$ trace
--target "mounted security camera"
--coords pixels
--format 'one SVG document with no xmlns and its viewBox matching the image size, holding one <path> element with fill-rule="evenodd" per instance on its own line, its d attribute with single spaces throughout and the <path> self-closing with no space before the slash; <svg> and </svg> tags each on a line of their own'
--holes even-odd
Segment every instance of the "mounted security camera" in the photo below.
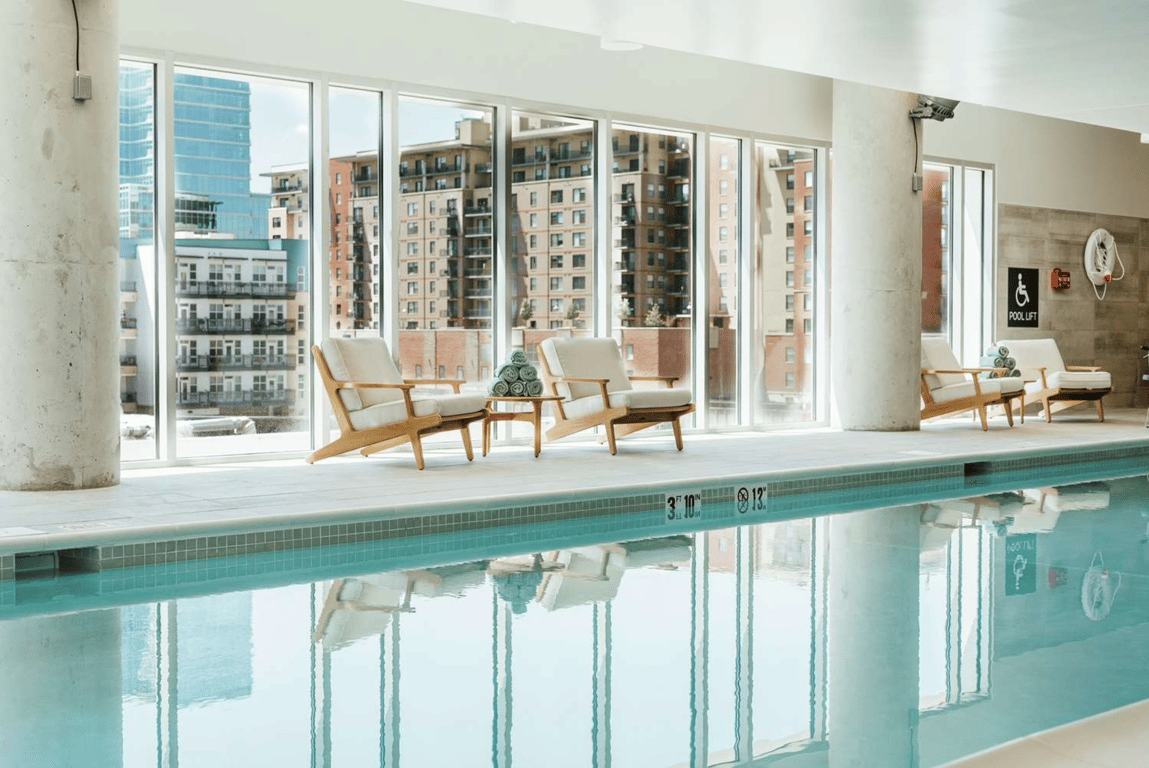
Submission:
<svg viewBox="0 0 1149 768">
<path fill-rule="evenodd" d="M 955 109 L 959 101 L 923 95 L 918 95 L 918 106 L 910 111 L 910 117 L 917 119 L 931 119 L 942 121 L 953 117 Z"/>
</svg>

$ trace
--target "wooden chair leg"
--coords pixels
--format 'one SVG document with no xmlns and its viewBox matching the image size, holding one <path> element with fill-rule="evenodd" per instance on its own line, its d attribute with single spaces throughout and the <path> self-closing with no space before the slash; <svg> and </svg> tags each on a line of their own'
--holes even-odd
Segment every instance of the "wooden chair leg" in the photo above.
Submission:
<svg viewBox="0 0 1149 768">
<path fill-rule="evenodd" d="M 683 449 L 683 443 L 680 423 L 678 418 L 672 419 L 672 424 L 677 450 L 681 452 Z"/>
<path fill-rule="evenodd" d="M 987 409 L 984 405 L 977 407 L 977 411 L 982 427 L 983 431 L 988 431 L 987 414 Z"/>
<path fill-rule="evenodd" d="M 1013 428 L 1014 424 L 1013 413 L 1012 406 L 1012 402 L 1008 401 L 1002 405 L 1004 410 L 1008 425 Z"/>
<path fill-rule="evenodd" d="M 606 436 L 611 455 L 617 455 L 617 445 L 613 421 L 608 421 L 605 425 Z"/>
<path fill-rule="evenodd" d="M 1051 423 L 1052 419 L 1052 413 L 1051 404 L 1048 398 L 1043 398 L 1043 410 L 1045 418 L 1047 423 Z"/>
<path fill-rule="evenodd" d="M 424 461 L 421 439 L 417 431 L 410 434 L 410 440 L 418 469 L 423 470 L 425 466 Z"/>
<path fill-rule="evenodd" d="M 1104 409 L 1103 405 L 1103 401 L 1100 397 L 1096 402 L 1096 405 L 1099 416 L 1099 421 L 1104 422 L 1105 420 Z"/>
<path fill-rule="evenodd" d="M 469 461 L 473 461 L 474 456 L 469 429 L 469 425 L 465 425 L 460 429 L 462 440 L 465 450 L 466 455 Z"/>
</svg>

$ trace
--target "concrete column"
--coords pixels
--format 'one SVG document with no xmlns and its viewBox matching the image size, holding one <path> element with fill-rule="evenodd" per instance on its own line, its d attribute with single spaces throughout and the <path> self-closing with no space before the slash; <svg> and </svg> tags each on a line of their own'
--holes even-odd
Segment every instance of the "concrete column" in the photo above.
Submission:
<svg viewBox="0 0 1149 768">
<path fill-rule="evenodd" d="M 873 510 L 834 516 L 830 523 L 828 592 L 829 768 L 873 768 L 877 766 L 916 768 L 919 677 L 919 510 L 916 506 Z"/>
<path fill-rule="evenodd" d="M 0 687 L 0 766 L 36 765 L 81 768 L 89 766 L 120 766 L 123 760 L 121 642 L 120 610 L 113 609 L 55 616 L 18 619 L 0 622 Z"/>
<path fill-rule="evenodd" d="M 118 25 L 116 0 L 76 0 L 80 22 L 80 67 L 92 77 L 92 99 L 83 103 L 72 100 L 77 36 L 71 3 L 36 0 L 6 0 L 0 4 L 0 47 L 9 63 L 0 82 L 0 146 L 0 287 L 0 352 L 0 490 L 76 489 L 112 485 L 119 481 L 118 172 Z"/>
<path fill-rule="evenodd" d="M 838 421 L 843 429 L 881 431 L 917 430 L 920 420 L 920 369 L 922 198 L 911 186 L 913 173 L 922 171 L 915 148 L 914 122 L 908 116 L 917 96 L 838 80 L 834 82 L 831 217 L 831 328 L 832 384 Z"/>
</svg>

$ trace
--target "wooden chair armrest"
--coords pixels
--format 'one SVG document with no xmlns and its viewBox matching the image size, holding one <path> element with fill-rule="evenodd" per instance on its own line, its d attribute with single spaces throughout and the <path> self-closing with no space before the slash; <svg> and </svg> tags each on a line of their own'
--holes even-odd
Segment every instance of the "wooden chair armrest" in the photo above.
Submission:
<svg viewBox="0 0 1149 768">
<path fill-rule="evenodd" d="M 452 386 L 456 394 L 460 393 L 460 386 L 466 381 L 462 379 L 405 379 L 404 382 L 415 386 L 438 385 L 448 385 Z"/>
<path fill-rule="evenodd" d="M 981 387 L 979 382 L 978 373 L 990 370 L 1003 370 L 1001 369 L 962 368 L 964 369 L 921 369 L 921 377 L 924 383 L 924 376 L 932 374 L 966 374 L 970 375 L 975 388 L 975 393 L 981 396 L 982 392 Z"/>
<path fill-rule="evenodd" d="M 629 376 L 628 378 L 632 381 L 661 381 L 665 383 L 668 388 L 672 387 L 674 383 L 680 378 L 676 376 Z"/>
<path fill-rule="evenodd" d="M 340 382 L 335 382 L 334 386 L 336 390 L 343 389 L 398 389 L 402 391 L 403 396 L 408 418 L 414 418 L 415 414 L 411 394 L 414 385 L 406 383 L 400 384 L 374 383 Z"/>
<path fill-rule="evenodd" d="M 415 386 L 406 383 L 400 384 L 374 383 L 348 382 L 335 382 L 335 389 L 400 389 L 406 391 L 411 389 Z"/>
<path fill-rule="evenodd" d="M 610 379 L 579 377 L 561 377 L 556 381 L 566 382 L 597 383 L 600 387 L 601 394 L 604 402 L 604 407 L 609 408 L 609 393 L 607 387 Z"/>
<path fill-rule="evenodd" d="M 1073 371 L 1096 372 L 1102 370 L 1100 366 L 1065 366 L 1066 371 Z"/>
</svg>

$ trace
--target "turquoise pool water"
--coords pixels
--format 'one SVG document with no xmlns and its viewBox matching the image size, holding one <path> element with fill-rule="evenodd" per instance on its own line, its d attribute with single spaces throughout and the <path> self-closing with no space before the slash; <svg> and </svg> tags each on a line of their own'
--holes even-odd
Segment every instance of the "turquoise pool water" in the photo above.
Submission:
<svg viewBox="0 0 1149 768">
<path fill-rule="evenodd" d="M 0 616 L 0 766 L 153 766 L 654 767 L 723 765 L 826 766 L 835 750 L 876 768 L 933 766 L 1042 730 L 1149 697 L 1149 481 L 1138 476 L 699 531 L 676 519 L 660 535 L 534 551 L 513 529 L 458 558 L 432 542 L 369 569 L 326 563 L 323 569 L 278 575 L 258 588 L 235 589 L 242 565 L 210 581 L 180 582 L 170 568 L 132 569 L 121 588 L 109 574 L 17 583 Z"/>
</svg>

